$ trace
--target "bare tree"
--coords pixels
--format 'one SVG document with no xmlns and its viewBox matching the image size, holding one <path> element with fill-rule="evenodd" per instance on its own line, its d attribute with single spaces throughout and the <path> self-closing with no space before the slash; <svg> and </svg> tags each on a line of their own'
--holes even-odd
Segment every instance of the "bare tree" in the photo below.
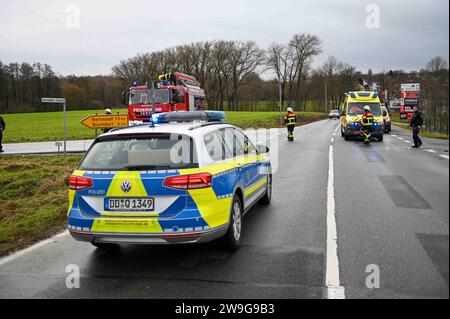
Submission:
<svg viewBox="0 0 450 319">
<path fill-rule="evenodd" d="M 421 72 L 422 96 L 426 102 L 426 117 L 427 117 L 433 120 L 433 126 L 436 126 L 435 122 L 441 123 L 438 128 L 434 127 L 434 130 L 440 131 L 448 134 L 448 124 L 449 104 L 448 90 L 449 74 L 447 61 L 441 57 L 435 57 L 426 64 L 426 69 Z M 445 130 L 441 129 L 446 126 Z"/>
<path fill-rule="evenodd" d="M 264 52 L 257 46 L 255 42 L 250 41 L 248 42 L 233 42 L 232 45 L 229 59 L 229 63 L 231 71 L 231 87 L 228 93 L 228 99 L 231 110 L 237 110 L 239 101 L 238 96 L 238 90 L 241 85 L 244 84 L 248 76 L 253 73 L 261 65 L 264 60 Z"/>
<path fill-rule="evenodd" d="M 333 108 L 341 104 L 344 98 L 345 93 L 350 91 L 354 89 L 356 83 L 359 75 L 355 67 L 343 62 L 337 60 L 334 56 L 330 56 L 319 69 L 318 73 L 323 79 L 323 86 L 327 85 L 327 100 L 331 102 Z M 326 105 L 326 109 L 330 106 Z"/>
<path fill-rule="evenodd" d="M 426 68 L 429 72 L 431 72 L 435 74 L 439 73 L 440 71 L 448 68 L 448 66 L 447 62 L 443 57 L 437 56 L 427 63 Z"/>
<path fill-rule="evenodd" d="M 266 62 L 269 69 L 275 72 L 280 83 L 281 91 L 281 107 L 284 108 L 284 103 L 286 96 L 286 87 L 291 81 L 295 68 L 295 64 L 294 59 L 293 52 L 291 47 L 287 45 L 277 44 L 273 43 L 268 50 Z"/>
<path fill-rule="evenodd" d="M 321 40 L 317 36 L 304 33 L 294 35 L 289 45 L 294 49 L 295 53 L 296 69 L 293 77 L 290 81 L 296 80 L 296 97 L 297 103 L 300 103 L 300 93 L 301 83 L 304 76 L 305 70 L 311 62 L 312 58 L 322 52 L 321 45 Z"/>
</svg>

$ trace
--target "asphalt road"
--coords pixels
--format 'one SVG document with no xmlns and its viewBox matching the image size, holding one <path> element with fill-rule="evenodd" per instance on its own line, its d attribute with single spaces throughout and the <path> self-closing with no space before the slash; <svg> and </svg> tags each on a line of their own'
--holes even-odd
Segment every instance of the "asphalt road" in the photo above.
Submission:
<svg viewBox="0 0 450 319">
<path fill-rule="evenodd" d="M 0 298 L 118 298 L 321 298 L 326 295 L 325 279 L 327 254 L 327 207 L 328 155 L 330 144 L 334 144 L 334 179 L 337 228 L 337 238 L 340 280 L 347 298 L 448 298 L 449 244 L 449 160 L 441 155 L 448 154 L 448 141 L 425 141 L 427 149 L 411 150 L 406 131 L 394 128 L 393 135 L 387 135 L 384 142 L 364 146 L 358 142 L 346 142 L 338 135 L 332 140 L 338 121 L 322 121 L 296 129 L 296 142 L 288 143 L 284 133 L 279 136 L 279 168 L 274 177 L 273 203 L 268 207 L 258 206 L 252 209 L 244 219 L 243 245 L 237 253 L 223 252 L 215 243 L 192 246 L 167 246 L 161 247 L 127 246 L 101 252 L 96 250 L 88 244 L 76 242 L 65 234 L 26 252 L 0 261 Z M 81 280 L 79 289 L 67 289 L 66 284 L 66 267 L 71 264 L 80 266 Z M 366 283 L 368 266 L 379 269 L 379 289 L 368 289 Z"/>
</svg>

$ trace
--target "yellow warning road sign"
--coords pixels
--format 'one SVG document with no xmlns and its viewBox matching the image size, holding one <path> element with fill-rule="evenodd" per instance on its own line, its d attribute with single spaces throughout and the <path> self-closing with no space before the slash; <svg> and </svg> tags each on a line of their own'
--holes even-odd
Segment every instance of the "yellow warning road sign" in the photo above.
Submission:
<svg viewBox="0 0 450 319">
<path fill-rule="evenodd" d="M 96 129 L 104 129 L 120 127 L 124 127 L 128 126 L 128 115 L 94 115 L 84 118 L 80 123 L 89 128 Z"/>
</svg>

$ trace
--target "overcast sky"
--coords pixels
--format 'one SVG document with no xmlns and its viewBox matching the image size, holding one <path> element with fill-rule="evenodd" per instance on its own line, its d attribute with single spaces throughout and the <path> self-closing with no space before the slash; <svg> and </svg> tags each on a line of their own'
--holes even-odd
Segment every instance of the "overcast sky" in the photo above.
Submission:
<svg viewBox="0 0 450 319">
<path fill-rule="evenodd" d="M 363 72 L 370 68 L 376 71 L 395 69 L 413 70 L 422 68 L 433 57 L 439 55 L 449 59 L 449 0 L 250 0 L 144 0 L 117 1 L 113 0 L 29 0 L 13 1 L 1 0 L 0 21 L 0 58 L 4 63 L 17 62 L 41 62 L 50 64 L 57 73 L 63 75 L 71 74 L 82 75 L 111 74 L 111 68 L 121 60 L 142 53 L 190 42 L 218 39 L 235 40 L 255 40 L 264 50 L 273 42 L 286 42 L 296 33 L 306 32 L 319 36 L 323 42 L 323 54 L 315 59 L 314 66 L 318 66 L 330 55 L 356 66 Z M 375 4 L 379 10 L 379 28 L 367 28 L 366 21 L 368 16 L 377 12 L 366 12 L 370 4 Z M 77 7 L 80 13 L 78 26 L 76 17 Z"/>
</svg>

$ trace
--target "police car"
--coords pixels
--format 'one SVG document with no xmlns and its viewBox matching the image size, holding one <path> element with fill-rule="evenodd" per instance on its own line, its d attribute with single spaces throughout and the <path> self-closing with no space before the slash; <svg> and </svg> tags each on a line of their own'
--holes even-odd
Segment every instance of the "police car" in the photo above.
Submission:
<svg viewBox="0 0 450 319">
<path fill-rule="evenodd" d="M 257 203 L 269 205 L 272 193 L 272 178 L 268 147 L 261 145 L 254 145 L 240 129 L 224 122 L 225 114 L 221 112 L 177 112 L 152 115 L 151 125 L 116 129 L 97 138 L 69 180 L 69 195 L 68 228 L 72 237 L 78 240 L 92 243 L 95 247 L 104 248 L 116 244 L 171 244 L 202 243 L 221 238 L 226 247 L 234 250 L 240 246 L 243 227 L 243 215 Z"/>
</svg>

